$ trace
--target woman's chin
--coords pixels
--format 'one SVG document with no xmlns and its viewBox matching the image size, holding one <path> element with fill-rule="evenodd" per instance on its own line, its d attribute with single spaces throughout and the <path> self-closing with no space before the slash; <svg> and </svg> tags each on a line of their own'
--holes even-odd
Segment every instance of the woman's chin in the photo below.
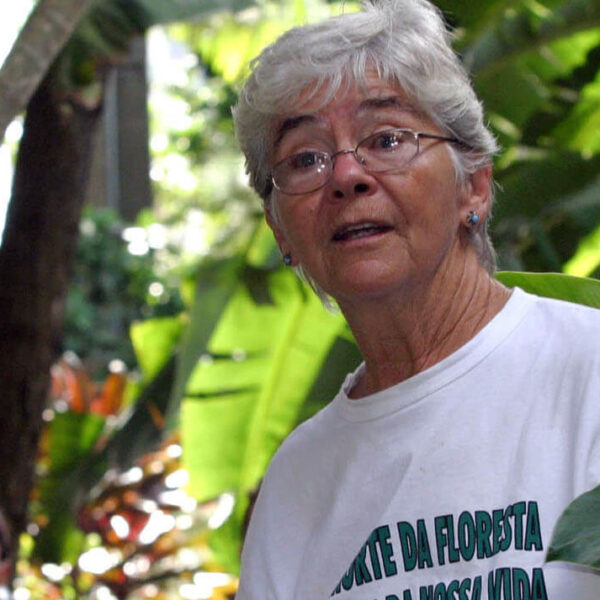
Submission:
<svg viewBox="0 0 600 600">
<path fill-rule="evenodd" d="M 390 295 L 402 294 L 403 289 L 410 285 L 410 275 L 399 266 L 372 264 L 356 265 L 348 265 L 348 268 L 338 271 L 334 281 L 330 281 L 327 286 L 323 286 L 338 302 L 382 299 Z"/>
</svg>

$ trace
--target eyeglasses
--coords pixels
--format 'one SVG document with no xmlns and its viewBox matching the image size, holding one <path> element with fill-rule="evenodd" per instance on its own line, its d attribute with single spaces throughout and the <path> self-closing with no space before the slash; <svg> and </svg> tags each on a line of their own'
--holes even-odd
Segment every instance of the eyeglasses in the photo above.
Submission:
<svg viewBox="0 0 600 600">
<path fill-rule="evenodd" d="M 413 131 L 409 129 L 390 129 L 372 134 L 358 143 L 355 149 L 344 149 L 331 153 L 314 150 L 308 150 L 288 156 L 274 165 L 271 172 L 271 180 L 275 188 L 288 195 L 298 195 L 313 192 L 325 186 L 331 178 L 336 157 L 342 154 L 353 154 L 355 159 L 368 173 L 383 173 L 401 170 L 420 153 L 420 138 L 435 139 L 465 145 L 455 138 Z"/>
</svg>

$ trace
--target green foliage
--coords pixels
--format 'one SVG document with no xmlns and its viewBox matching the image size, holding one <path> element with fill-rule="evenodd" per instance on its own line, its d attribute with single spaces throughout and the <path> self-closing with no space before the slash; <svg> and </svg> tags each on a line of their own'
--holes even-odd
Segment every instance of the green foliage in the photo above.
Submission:
<svg viewBox="0 0 600 600">
<path fill-rule="evenodd" d="M 79 463 L 89 457 L 105 425 L 105 420 L 101 415 L 68 411 L 55 414 L 47 429 L 45 442 L 48 452 L 42 464 L 48 470 L 40 480 L 38 502 L 49 522 L 42 530 L 36 541 L 36 554 L 42 562 L 75 562 L 80 552 L 83 534 L 76 526 L 74 520 L 65 507 L 74 504 L 72 495 L 78 487 L 73 478 Z"/>
<path fill-rule="evenodd" d="M 333 2 L 327 3 L 322 0 L 285 0 L 281 2 L 262 2 L 256 9 L 233 13 L 218 13 L 193 27 L 188 25 L 175 27 L 171 30 L 175 38 L 185 42 L 197 52 L 203 64 L 209 67 L 212 73 L 219 75 L 228 85 L 237 84 L 247 75 L 250 61 L 265 47 L 291 27 L 308 22 L 321 20 L 332 15 L 357 11 L 361 5 L 357 2 Z"/>
<path fill-rule="evenodd" d="M 563 274 L 551 273 L 498 272 L 495 278 L 508 287 L 519 287 L 531 293 L 541 296 L 565 300 L 594 307 L 600 308 L 600 281 L 594 279 L 577 277 Z"/>
<path fill-rule="evenodd" d="M 179 341 L 184 327 L 184 320 L 180 314 L 174 317 L 157 317 L 143 321 L 134 322 L 130 329 L 130 336 L 134 346 L 139 366 L 145 380 L 149 381 L 156 377 L 161 370 L 167 363 L 170 357 L 172 349 Z"/>
<path fill-rule="evenodd" d="M 178 279 L 173 275 L 160 275 L 157 271 L 154 250 L 150 249 L 145 255 L 132 255 L 122 237 L 125 225 L 112 211 L 88 208 L 80 225 L 80 235 L 66 308 L 63 344 L 65 348 L 75 352 L 95 375 L 101 376 L 112 359 L 120 359 L 131 368 L 135 366 L 136 360 L 128 333 L 129 324 L 135 320 L 156 316 L 177 314 L 183 307 L 178 290 Z M 160 290 L 155 296 L 149 292 L 155 288 Z"/>
<path fill-rule="evenodd" d="M 483 101 L 491 122 L 503 147 L 496 164 L 495 175 L 499 185 L 493 228 L 493 239 L 498 250 L 501 267 L 522 270 L 561 270 L 562 266 L 576 251 L 579 240 L 590 233 L 600 218 L 600 197 L 597 178 L 599 159 L 594 146 L 600 138 L 588 119 L 577 117 L 593 113 L 595 83 L 600 67 L 600 16 L 597 3 L 590 2 L 540 2 L 524 4 L 495 2 L 486 3 L 489 13 L 480 24 L 472 23 L 473 15 L 465 15 L 458 3 L 443 3 L 450 10 L 456 9 L 458 21 L 465 17 L 470 27 L 458 41 L 458 46 L 472 70 L 476 89 Z M 578 272 L 587 275 L 593 272 Z"/>
<path fill-rule="evenodd" d="M 67 456 L 40 500 L 52 509 L 51 492 L 60 486 L 55 501 L 66 509 L 53 519 L 37 550 L 57 562 L 73 554 L 67 548 L 80 534 L 74 524 L 78 503 L 111 467 L 127 468 L 142 455 L 156 447 L 169 429 L 176 426 L 180 407 L 185 463 L 191 474 L 190 491 L 205 500 L 231 490 L 237 497 L 232 517 L 212 537 L 212 548 L 221 563 L 235 572 L 246 510 L 272 454 L 289 431 L 330 399 L 344 376 L 359 360 L 357 349 L 339 313 L 327 313 L 304 284 L 278 265 L 274 240 L 262 229 L 258 204 L 241 180 L 242 161 L 236 152 L 229 111 L 249 58 L 293 23 L 357 7 L 346 2 L 330 6 L 316 0 L 265 2 L 241 13 L 222 13 L 191 26 L 175 26 L 170 32 L 193 51 L 198 62 L 189 68 L 186 82 L 167 89 L 185 118 L 169 124 L 173 105 L 158 104 L 154 113 L 155 129 L 168 127 L 167 142 L 153 157 L 159 219 L 173 227 L 199 214 L 206 256 L 198 268 L 194 286 L 185 281 L 185 308 L 167 275 L 157 276 L 153 256 L 132 257 L 120 242 L 120 228 L 111 217 L 94 216 L 96 234 L 84 223 L 76 285 L 70 300 L 66 345 L 97 365 L 117 356 L 134 365 L 133 350 L 123 335 L 126 323 L 140 317 L 153 317 L 131 328 L 133 344 L 143 374 L 138 399 L 99 448 L 93 434 L 74 441 L 78 431 L 94 431 L 95 418 L 65 417 L 64 440 L 80 444 L 71 463 Z M 440 0 L 439 5 L 450 12 L 458 28 L 457 47 L 472 70 L 492 126 L 503 146 L 495 167 L 500 187 L 493 233 L 502 266 L 515 269 L 561 270 L 586 235 L 577 274 L 589 274 L 600 265 L 597 224 L 600 219 L 600 129 L 590 126 L 598 119 L 600 52 L 599 5 L 593 0 L 552 0 L 523 2 L 496 0 L 469 4 L 455 0 Z M 132 35 L 158 20 L 165 21 L 217 9 L 214 0 L 99 2 L 64 55 L 63 73 L 70 84 L 86 85 L 97 80 L 99 67 L 118 58 Z M 553 274 L 501 273 L 499 280 L 545 295 L 598 305 L 599 282 Z M 168 169 L 174 159 L 185 162 L 193 184 L 185 185 Z M 160 303 L 148 296 L 148 286 L 157 280 L 169 292 Z M 582 521 L 572 520 L 567 527 L 567 538 L 582 542 L 572 534 Z M 218 2 L 218 8 L 239 9 L 246 2 Z M 178 249 L 170 254 L 171 265 L 176 262 Z"/>
<path fill-rule="evenodd" d="M 561 516 L 555 528 L 552 540 L 546 556 L 546 561 L 562 561 L 591 567 L 600 571 L 600 485 L 592 490 L 581 495 L 568 506 Z"/>
<path fill-rule="evenodd" d="M 153 25 L 188 19 L 205 17 L 215 11 L 232 10 L 240 10 L 252 4 L 252 0 L 178 0 L 96 0 L 81 22 L 61 56 L 58 69 L 60 76 L 58 82 L 61 87 L 68 90 L 85 87 L 100 80 L 104 69 L 125 56 L 132 38 L 141 35 Z"/>
<path fill-rule="evenodd" d="M 234 255 L 249 243 L 258 222 L 262 217 L 259 202 L 246 185 L 243 173 L 243 161 L 237 149 L 230 112 L 236 97 L 232 87 L 217 76 L 212 76 L 202 67 L 196 64 L 183 70 L 185 82 L 167 83 L 162 89 L 154 90 L 151 97 L 152 142 L 155 149 L 152 164 L 152 172 L 157 218 L 174 232 L 179 231 L 183 241 L 179 246 L 179 256 L 173 255 L 173 264 L 193 263 L 201 256 L 208 254 L 215 258 L 225 258 Z"/>
</svg>

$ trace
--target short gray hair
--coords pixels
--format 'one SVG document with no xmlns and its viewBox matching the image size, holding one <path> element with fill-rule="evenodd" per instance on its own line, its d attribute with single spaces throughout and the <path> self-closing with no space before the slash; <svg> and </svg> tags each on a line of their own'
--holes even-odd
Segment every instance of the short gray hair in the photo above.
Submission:
<svg viewBox="0 0 600 600">
<path fill-rule="evenodd" d="M 284 34 L 251 62 L 252 72 L 241 92 L 239 100 L 233 111 L 237 137 L 246 158 L 246 166 L 252 186 L 263 199 L 268 210 L 271 195 L 270 164 L 276 118 L 318 96 L 324 106 L 353 83 L 364 84 L 368 69 L 374 69 L 382 80 L 401 89 L 418 108 L 443 130 L 463 143 L 459 147 L 450 146 L 459 185 L 465 184 L 469 176 L 490 163 L 497 148 L 495 138 L 483 122 L 483 110 L 463 66 L 451 47 L 452 36 L 439 9 L 426 0 L 364 0 L 363 12 L 345 14 L 314 24 L 293 28 Z M 487 236 L 487 219 L 471 229 L 471 240 L 477 251 L 481 264 L 491 273 L 495 267 L 495 253 Z M 490 187 L 490 203 L 494 195 Z"/>
</svg>

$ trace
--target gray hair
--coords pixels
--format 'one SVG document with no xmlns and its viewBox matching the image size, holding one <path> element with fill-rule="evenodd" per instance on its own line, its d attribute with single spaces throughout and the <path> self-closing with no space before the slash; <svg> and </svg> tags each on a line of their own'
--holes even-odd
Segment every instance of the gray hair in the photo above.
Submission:
<svg viewBox="0 0 600 600">
<path fill-rule="evenodd" d="M 463 66 L 451 47 L 452 36 L 446 26 L 441 12 L 427 0 L 364 0 L 364 11 L 334 17 L 319 23 L 293 28 L 264 50 L 251 64 L 252 71 L 233 110 L 237 138 L 246 157 L 246 166 L 252 186 L 264 200 L 265 208 L 269 211 L 272 188 L 270 177 L 271 152 L 277 118 L 306 103 L 318 96 L 324 106 L 354 83 L 364 84 L 368 69 L 374 69 L 380 79 L 401 89 L 415 106 L 444 131 L 464 144 L 449 146 L 456 172 L 458 185 L 466 185 L 469 176 L 488 164 L 497 149 L 496 140 L 484 124 L 482 106 L 476 96 Z M 487 219 L 470 229 L 470 239 L 476 250 L 481 264 L 491 273 L 495 267 L 495 254 L 488 236 Z M 493 198 L 493 186 L 490 186 L 490 204 Z"/>
</svg>

